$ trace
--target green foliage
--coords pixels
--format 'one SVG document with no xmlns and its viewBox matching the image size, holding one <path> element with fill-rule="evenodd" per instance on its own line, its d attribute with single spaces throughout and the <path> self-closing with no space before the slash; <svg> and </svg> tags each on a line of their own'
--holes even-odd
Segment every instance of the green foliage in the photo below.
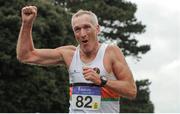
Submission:
<svg viewBox="0 0 180 114">
<path fill-rule="evenodd" d="M 68 81 L 61 81 L 64 76 L 60 78 L 61 77 L 56 78 L 58 77 L 53 73 L 54 69 L 52 69 L 47 72 L 46 72 L 40 68 L 34 68 L 32 71 L 36 73 L 31 73 L 35 75 L 32 75 L 27 77 L 4 79 L 6 80 L 0 80 L 0 88 L 1 86 L 0 97 L 1 102 L 0 105 L 0 112 L 51 112 L 57 112 L 62 111 L 67 112 L 68 108 L 67 105 L 68 99 L 67 94 L 68 96 L 67 89 L 64 85 L 68 85 Z M 64 71 L 60 69 L 61 73 Z M 59 70 L 57 69 L 56 69 L 54 70 Z"/>
<path fill-rule="evenodd" d="M 120 108 L 121 106 L 120 112 L 125 113 L 153 113 L 154 111 L 154 106 L 150 100 L 150 94 L 149 85 L 152 83 L 147 79 L 145 80 L 136 81 L 137 89 L 137 96 L 135 100 L 129 100 L 125 98 L 121 98 L 120 105 L 121 105 Z"/>
<path fill-rule="evenodd" d="M 0 62 L 1 66 L 0 73 L 0 108 L 0 112 L 62 112 L 68 112 L 68 98 L 69 100 L 68 86 L 67 86 L 69 82 L 68 78 L 68 74 L 65 67 L 52 67 L 48 68 L 44 67 L 26 65 L 18 62 L 16 58 L 16 45 L 21 23 L 20 13 L 20 9 L 24 6 L 28 4 L 32 4 L 38 6 L 38 15 L 33 28 L 33 34 L 35 46 L 40 48 L 47 47 L 52 48 L 70 43 L 70 39 L 73 44 L 72 38 L 68 32 L 70 32 L 70 15 L 63 10 L 62 8 L 52 5 L 52 2 L 43 1 L 29 1 L 17 0 L 15 1 L 1 1 L 0 8 L 0 14 L 1 18 L 0 25 Z"/>
</svg>

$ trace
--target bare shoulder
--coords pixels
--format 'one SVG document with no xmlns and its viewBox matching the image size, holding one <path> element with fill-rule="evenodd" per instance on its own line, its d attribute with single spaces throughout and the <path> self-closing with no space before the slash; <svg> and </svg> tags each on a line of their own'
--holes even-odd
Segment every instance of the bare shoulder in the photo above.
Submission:
<svg viewBox="0 0 180 114">
<path fill-rule="evenodd" d="M 76 47 L 72 45 L 66 45 L 68 46 L 63 46 L 56 48 L 56 49 L 60 55 L 62 55 L 63 58 L 65 63 L 66 63 L 67 66 L 69 66 L 72 60 L 72 58 L 76 49 Z"/>
<path fill-rule="evenodd" d="M 107 50 L 112 51 L 120 51 L 120 48 L 116 45 L 114 45 L 110 44 L 109 46 L 108 44 Z"/>
<path fill-rule="evenodd" d="M 114 62 L 118 61 L 125 62 L 125 58 L 120 48 L 116 45 L 108 45 L 107 50 L 106 49 L 108 56 L 109 54 L 109 58 L 113 61 L 111 62 Z"/>
<path fill-rule="evenodd" d="M 124 56 L 120 48 L 116 45 L 108 45 L 107 50 L 106 49 L 107 53 L 108 53 L 112 55 L 113 56 L 120 56 L 124 57 Z"/>
<path fill-rule="evenodd" d="M 66 46 L 62 46 L 55 49 L 59 52 L 57 53 L 61 54 L 64 58 L 64 60 L 67 56 L 68 57 L 74 56 L 73 55 L 76 49 L 76 47 L 72 45 L 68 45 Z"/>
<path fill-rule="evenodd" d="M 62 55 L 66 54 L 70 54 L 74 52 L 76 49 L 76 47 L 72 45 L 66 45 L 68 46 L 63 46 L 56 48 L 57 52 Z"/>
</svg>

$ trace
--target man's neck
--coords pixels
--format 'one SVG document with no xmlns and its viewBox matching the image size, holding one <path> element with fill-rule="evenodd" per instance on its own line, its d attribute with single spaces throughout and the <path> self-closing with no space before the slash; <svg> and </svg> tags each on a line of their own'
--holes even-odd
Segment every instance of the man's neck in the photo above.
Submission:
<svg viewBox="0 0 180 114">
<path fill-rule="evenodd" d="M 92 61 L 96 56 L 101 45 L 100 43 L 97 43 L 94 47 L 92 51 L 88 52 L 84 52 L 84 51 L 80 49 L 80 52 L 81 60 L 85 62 L 85 63 L 88 62 Z"/>
</svg>

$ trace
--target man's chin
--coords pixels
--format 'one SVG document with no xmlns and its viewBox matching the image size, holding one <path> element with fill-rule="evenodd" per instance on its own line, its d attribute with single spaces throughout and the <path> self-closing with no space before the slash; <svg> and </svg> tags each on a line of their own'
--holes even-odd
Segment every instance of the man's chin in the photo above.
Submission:
<svg viewBox="0 0 180 114">
<path fill-rule="evenodd" d="M 82 43 L 81 46 L 81 48 L 85 49 L 89 48 L 89 47 L 88 43 Z"/>
<path fill-rule="evenodd" d="M 81 48 L 84 53 L 88 53 L 92 51 L 93 50 L 89 47 L 91 46 L 85 45 L 84 44 Z"/>
</svg>

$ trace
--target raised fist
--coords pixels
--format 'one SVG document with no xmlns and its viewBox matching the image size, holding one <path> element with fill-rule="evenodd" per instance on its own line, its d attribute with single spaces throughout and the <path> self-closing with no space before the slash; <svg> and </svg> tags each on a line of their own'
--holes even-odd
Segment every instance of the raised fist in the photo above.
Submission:
<svg viewBox="0 0 180 114">
<path fill-rule="evenodd" d="M 26 24 L 32 24 L 35 19 L 37 15 L 37 7 L 35 6 L 25 6 L 27 7 L 23 7 L 21 11 L 22 18 L 22 22 Z"/>
</svg>

